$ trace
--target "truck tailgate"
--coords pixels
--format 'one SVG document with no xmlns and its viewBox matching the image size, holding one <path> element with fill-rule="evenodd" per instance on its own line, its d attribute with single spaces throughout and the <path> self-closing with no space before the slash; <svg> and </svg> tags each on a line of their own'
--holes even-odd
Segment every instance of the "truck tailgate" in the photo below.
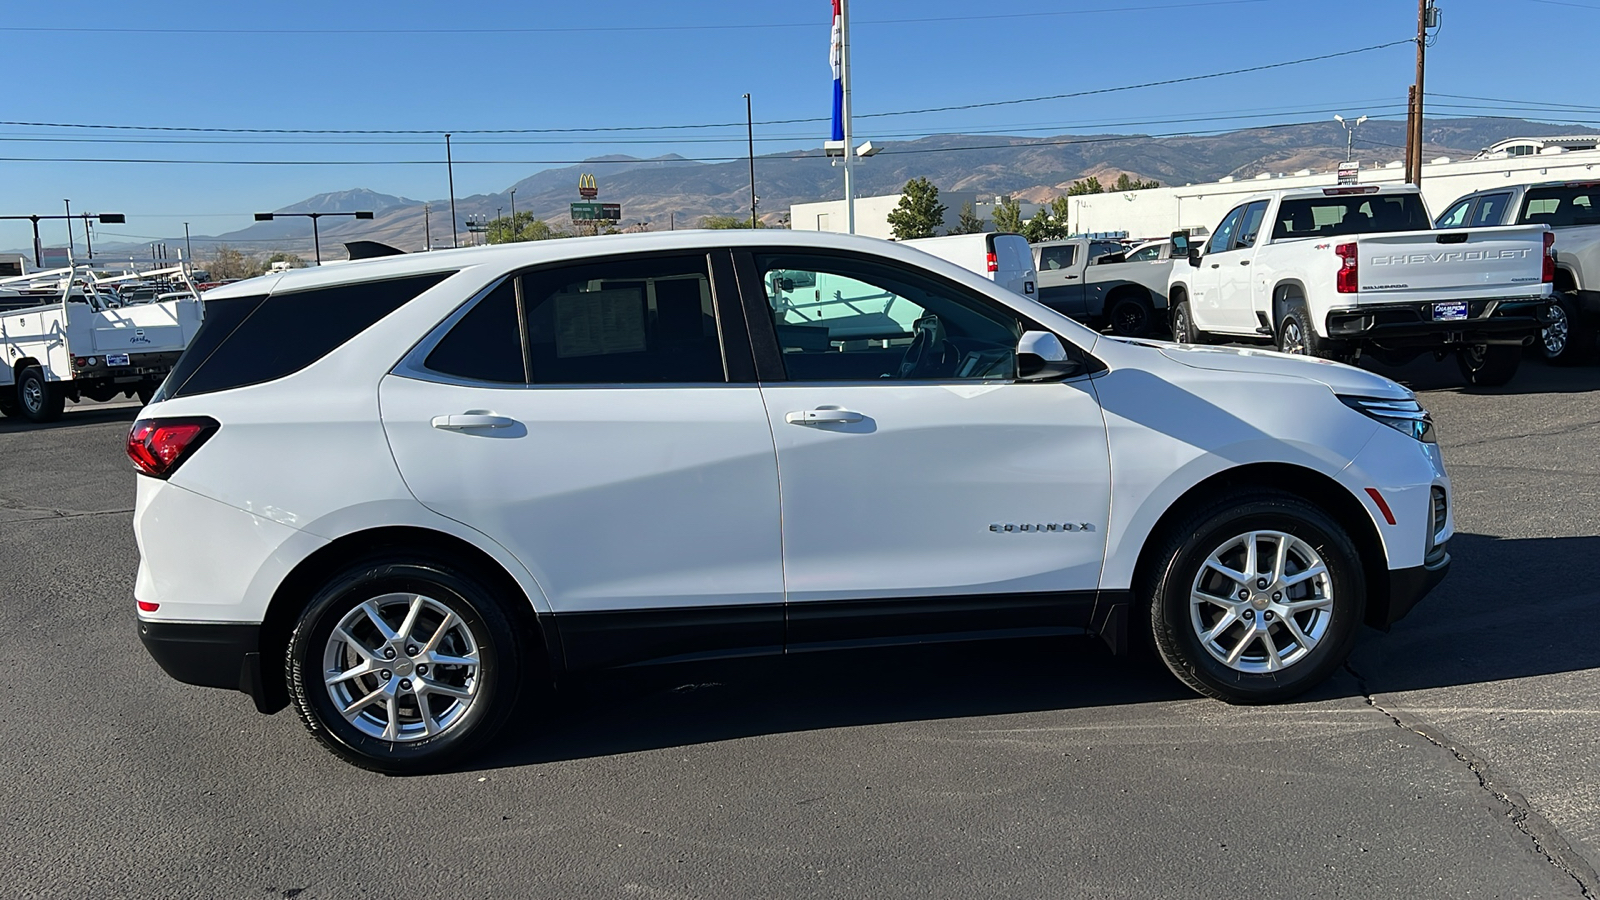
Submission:
<svg viewBox="0 0 1600 900">
<path fill-rule="evenodd" d="M 128 352 L 139 353 L 183 350 L 197 326 L 197 301 L 187 300 L 145 304 L 94 313 L 93 349 L 98 352 Z"/>
<path fill-rule="evenodd" d="M 1545 225 L 1526 225 L 1362 235 L 1358 237 L 1360 304 L 1367 304 L 1439 300 L 1544 296 L 1546 289 L 1542 282 Z"/>
</svg>

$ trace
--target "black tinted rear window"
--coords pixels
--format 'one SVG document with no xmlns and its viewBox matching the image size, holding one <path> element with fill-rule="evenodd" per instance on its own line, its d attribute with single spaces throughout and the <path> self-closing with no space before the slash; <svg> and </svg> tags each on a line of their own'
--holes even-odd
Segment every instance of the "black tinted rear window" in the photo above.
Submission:
<svg viewBox="0 0 1600 900">
<path fill-rule="evenodd" d="M 1412 193 L 1385 195 L 1346 195 L 1286 200 L 1282 202 L 1273 231 L 1273 239 L 1338 236 L 1356 234 L 1430 230 L 1432 226 L 1420 195 Z"/>
<path fill-rule="evenodd" d="M 161 389 L 163 399 L 218 391 L 279 379 L 307 367 L 399 307 L 453 274 L 445 272 L 273 295 L 206 302 L 204 323 Z"/>
</svg>

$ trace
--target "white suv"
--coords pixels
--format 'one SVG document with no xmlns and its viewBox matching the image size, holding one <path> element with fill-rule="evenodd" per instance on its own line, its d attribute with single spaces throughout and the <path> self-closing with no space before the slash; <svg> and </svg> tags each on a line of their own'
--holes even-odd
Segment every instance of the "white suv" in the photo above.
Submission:
<svg viewBox="0 0 1600 900">
<path fill-rule="evenodd" d="M 1428 417 L 1406 388 L 1353 367 L 1268 353 L 1108 339 L 955 265 L 889 242 L 819 233 L 717 231 L 586 238 L 395 257 L 255 279 L 208 292 L 204 326 L 128 437 L 138 471 L 139 633 L 150 653 L 177 680 L 247 691 L 264 713 L 292 702 L 314 736 L 352 763 L 391 773 L 432 769 L 488 739 L 528 690 L 584 669 L 873 645 L 1043 635 L 1095 635 L 1120 652 L 1129 635 L 1151 640 L 1173 673 L 1199 692 L 1231 702 L 1269 702 L 1304 692 L 1342 664 L 1362 623 L 1387 628 L 1444 576 L 1452 532 L 1448 482 Z"/>
</svg>

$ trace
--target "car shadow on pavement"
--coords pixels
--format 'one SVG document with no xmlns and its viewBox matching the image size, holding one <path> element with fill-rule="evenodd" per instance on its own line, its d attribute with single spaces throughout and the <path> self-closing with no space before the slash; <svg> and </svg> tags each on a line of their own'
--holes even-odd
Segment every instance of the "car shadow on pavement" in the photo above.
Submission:
<svg viewBox="0 0 1600 900">
<path fill-rule="evenodd" d="M 820 729 L 1189 700 L 1200 701 L 1150 656 L 1116 659 L 1096 640 L 1062 638 L 900 648 L 635 670 L 575 679 L 507 732 L 490 751 L 467 764 L 471 769 L 493 769 Z M 1600 667 L 1600 618 L 1591 614 L 1600 601 L 1600 537 L 1509 539 L 1459 533 L 1450 544 L 1454 559 L 1449 577 L 1387 635 L 1366 631 L 1351 662 L 1369 692 L 1384 693 L 1496 681 Z M 1301 698 L 1302 703 L 1361 696 L 1362 682 L 1336 676 Z"/>
<path fill-rule="evenodd" d="M 1509 395 L 1588 392 L 1600 388 L 1600 369 L 1593 365 L 1558 367 L 1527 354 L 1514 377 L 1508 384 L 1496 387 L 1476 387 L 1466 384 L 1454 359 L 1448 358 L 1436 363 L 1429 354 L 1401 366 L 1390 366 L 1365 357 L 1359 367 L 1399 382 L 1416 391 L 1455 391 L 1468 394 Z"/>
<path fill-rule="evenodd" d="M 107 406 L 98 404 L 70 405 L 59 420 L 46 423 L 34 423 L 18 416 L 0 417 L 0 434 L 61 429 L 115 422 L 134 422 L 142 408 L 134 404 Z"/>
<path fill-rule="evenodd" d="M 1593 613 L 1600 607 L 1600 537 L 1505 539 L 1473 534 L 1459 534 L 1451 541 L 1452 569 L 1446 580 L 1387 635 L 1368 634 L 1352 657 L 1351 666 L 1365 678 L 1368 689 L 1376 694 L 1505 680 L 1600 668 L 1600 618 Z"/>
</svg>

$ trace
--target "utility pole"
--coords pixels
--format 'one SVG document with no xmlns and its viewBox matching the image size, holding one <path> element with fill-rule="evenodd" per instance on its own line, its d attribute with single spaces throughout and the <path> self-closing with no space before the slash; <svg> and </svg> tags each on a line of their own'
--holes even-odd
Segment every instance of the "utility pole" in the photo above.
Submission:
<svg viewBox="0 0 1600 900">
<path fill-rule="evenodd" d="M 424 207 L 425 233 L 425 238 L 424 251 L 429 251 L 432 249 L 431 242 L 430 204 L 425 202 Z"/>
<path fill-rule="evenodd" d="M 746 101 L 747 111 L 747 131 L 750 187 L 751 193 L 751 229 L 757 229 L 757 208 L 758 200 L 756 192 L 753 147 L 753 132 L 752 101 L 750 92 L 743 95 Z"/>
<path fill-rule="evenodd" d="M 1416 75 L 1411 94 L 1407 139 L 1407 182 L 1420 186 L 1422 179 L 1423 145 L 1425 53 L 1429 28 L 1437 25 L 1438 13 L 1433 0 L 1419 0 L 1416 43 Z"/>
<path fill-rule="evenodd" d="M 70 199 L 64 200 L 66 211 L 66 223 L 69 241 L 69 260 L 74 254 L 75 246 L 74 248 L 73 232 L 71 224 Z"/>
<path fill-rule="evenodd" d="M 451 153 L 451 135 L 446 133 L 445 138 L 447 157 L 447 169 L 449 184 L 451 214 L 452 246 L 459 247 L 456 210 L 453 183 L 453 161 Z"/>
<path fill-rule="evenodd" d="M 844 181 L 847 218 L 847 233 L 855 235 L 855 211 L 852 169 L 854 154 L 852 127 L 852 95 L 849 26 L 849 0 L 838 0 L 840 13 L 841 41 L 842 131 L 844 146 Z"/>
<path fill-rule="evenodd" d="M 190 236 L 189 223 L 185 222 L 184 225 L 185 232 L 186 250 L 188 260 L 193 264 L 194 258 Z"/>
</svg>

